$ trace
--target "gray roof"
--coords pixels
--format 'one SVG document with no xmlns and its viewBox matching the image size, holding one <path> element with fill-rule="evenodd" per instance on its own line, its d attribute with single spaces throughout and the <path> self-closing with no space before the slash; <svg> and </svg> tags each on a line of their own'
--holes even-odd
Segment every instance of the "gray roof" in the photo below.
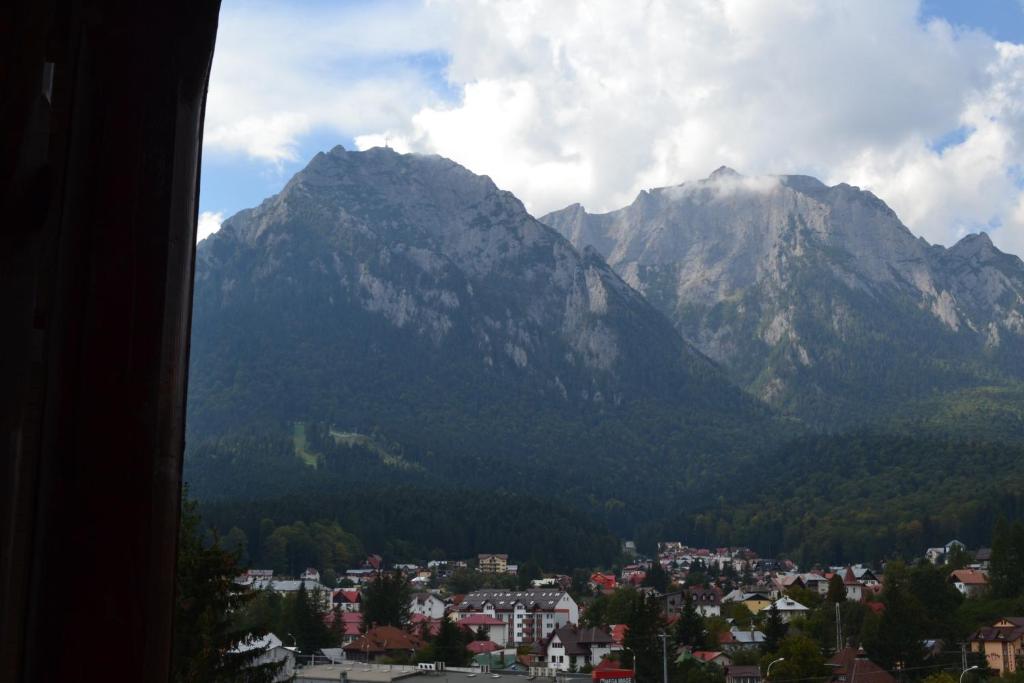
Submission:
<svg viewBox="0 0 1024 683">
<path fill-rule="evenodd" d="M 315 580 L 276 580 L 258 579 L 253 582 L 251 586 L 253 590 L 262 590 L 269 587 L 272 590 L 280 592 L 290 592 L 299 590 L 301 584 L 305 584 L 306 591 L 323 590 L 327 588 Z"/>
<path fill-rule="evenodd" d="M 512 609 L 517 602 L 522 603 L 528 610 L 535 604 L 541 609 L 553 609 L 566 592 L 562 590 L 556 590 L 548 588 L 539 588 L 520 591 L 514 590 L 502 590 L 486 589 L 472 592 L 466 595 L 459 607 L 460 611 L 471 609 L 481 610 L 485 603 L 489 603 L 499 610 Z"/>
<path fill-rule="evenodd" d="M 270 650 L 279 647 L 284 646 L 282 642 L 274 633 L 267 633 L 266 635 L 256 638 L 251 635 L 239 642 L 230 652 L 237 653 L 243 653 L 258 649 Z"/>
</svg>

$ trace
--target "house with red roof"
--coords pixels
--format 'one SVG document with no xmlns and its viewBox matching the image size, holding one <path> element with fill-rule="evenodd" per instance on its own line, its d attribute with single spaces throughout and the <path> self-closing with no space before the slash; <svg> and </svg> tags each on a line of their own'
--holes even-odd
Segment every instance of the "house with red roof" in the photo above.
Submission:
<svg viewBox="0 0 1024 683">
<path fill-rule="evenodd" d="M 720 651 L 715 651 L 698 650 L 690 652 L 684 651 L 676 661 L 678 662 L 684 659 L 684 655 L 688 655 L 691 658 L 703 664 L 714 664 L 723 668 L 732 665 L 732 658 L 727 654 Z"/>
<path fill-rule="evenodd" d="M 342 648 L 348 660 L 371 662 L 382 657 L 386 657 L 397 660 L 412 659 L 423 644 L 422 640 L 419 636 L 391 626 L 379 626 L 370 629 L 364 634 Z"/>
<path fill-rule="evenodd" d="M 847 600 L 855 602 L 861 602 L 864 597 L 863 585 L 857 577 L 851 567 L 846 567 L 843 577 L 843 581 L 846 592 Z"/>
<path fill-rule="evenodd" d="M 472 613 L 463 616 L 458 622 L 459 625 L 470 630 L 475 633 L 483 633 L 491 641 L 504 648 L 508 643 L 507 622 L 498 617 L 483 613 Z"/>
<path fill-rule="evenodd" d="M 989 587 L 988 573 L 984 570 L 968 569 L 962 569 L 951 572 L 948 579 L 965 597 L 972 598 L 979 597 L 987 592 Z"/>
<path fill-rule="evenodd" d="M 499 645 L 492 641 L 474 640 L 469 643 L 466 647 L 467 650 L 475 655 L 493 652 L 501 649 Z"/>
<path fill-rule="evenodd" d="M 614 589 L 616 586 L 616 578 L 614 575 L 606 574 L 599 572 L 595 572 L 590 576 L 590 581 L 595 587 L 607 589 Z"/>
<path fill-rule="evenodd" d="M 344 612 L 361 612 L 361 597 L 359 591 L 354 589 L 335 589 L 332 593 L 332 607 L 339 609 Z"/>
<path fill-rule="evenodd" d="M 846 647 L 838 652 L 827 662 L 832 671 L 829 683 L 896 683 L 896 679 L 887 671 L 867 658 L 864 650 L 851 647 Z"/>
<path fill-rule="evenodd" d="M 341 644 L 347 644 L 353 641 L 361 635 L 362 614 L 357 612 L 346 612 L 338 610 L 339 611 L 329 611 L 323 615 L 324 622 L 328 627 L 333 629 L 337 619 L 341 619 L 341 624 L 338 630 L 342 635 Z"/>
</svg>

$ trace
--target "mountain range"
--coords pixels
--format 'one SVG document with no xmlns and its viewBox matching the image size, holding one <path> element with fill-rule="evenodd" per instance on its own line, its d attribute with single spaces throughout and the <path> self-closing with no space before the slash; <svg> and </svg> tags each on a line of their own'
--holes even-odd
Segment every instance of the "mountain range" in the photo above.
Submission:
<svg viewBox="0 0 1024 683">
<path fill-rule="evenodd" d="M 848 491 L 863 492 L 879 458 L 896 458 L 885 470 L 892 494 L 943 469 L 948 508 L 878 507 L 891 533 L 876 526 L 862 548 L 913 547 L 923 530 L 983 529 L 994 513 L 971 499 L 1002 500 L 1024 476 L 1019 447 L 1024 432 L 1024 262 L 998 250 L 984 234 L 967 236 L 948 249 L 915 237 L 879 198 L 849 185 L 829 186 L 807 176 L 746 177 L 723 167 L 704 180 L 642 192 L 629 207 L 591 215 L 577 204 L 535 220 L 516 197 L 448 159 L 378 148 L 354 153 L 339 146 L 312 159 L 278 194 L 231 217 L 197 248 L 188 405 L 186 475 L 201 499 L 242 500 L 302 495 L 314 487 L 327 498 L 369 483 L 411 486 L 436 504 L 440 489 L 448 506 L 485 492 L 523 492 L 594 513 L 624 534 L 656 519 L 673 519 L 707 542 L 808 544 L 790 518 L 814 503 L 826 516 L 840 510 L 826 494 L 841 481 Z M 969 480 L 966 474 L 998 460 L 1001 476 Z M 770 482 L 774 500 L 745 488 L 756 481 Z M 820 526 L 813 546 L 831 543 L 827 526 Z M 925 514 L 939 522 L 907 526 Z M 473 545 L 474 530 L 457 547 Z M 787 477 L 803 475 L 800 488 Z"/>
<path fill-rule="evenodd" d="M 502 478 L 511 485 L 579 470 L 566 485 L 614 499 L 625 481 L 639 483 L 660 467 L 684 469 L 722 453 L 751 454 L 764 434 L 782 433 L 781 423 L 763 404 L 734 385 L 719 366 L 689 344 L 660 312 L 616 274 L 594 249 L 576 249 L 560 234 L 531 217 L 517 198 L 452 162 L 435 156 L 401 155 L 384 148 L 352 153 L 340 147 L 318 155 L 275 196 L 226 220 L 220 231 L 199 245 L 196 262 L 188 428 L 191 440 L 270 427 L 282 432 L 294 423 L 321 422 L 342 434 L 383 435 L 420 472 L 477 483 L 492 479 L 498 462 L 514 463 Z"/>
<path fill-rule="evenodd" d="M 740 386 L 775 408 L 821 428 L 837 429 L 932 405 L 936 396 L 972 389 L 1012 386 L 1024 376 L 1024 265 L 1018 257 L 999 252 L 985 233 L 968 235 L 948 249 L 915 237 L 886 204 L 869 192 L 844 184 L 830 187 L 809 176 L 745 177 L 723 166 L 704 180 L 641 192 L 631 205 L 605 214 L 590 214 L 578 203 L 540 218 L 580 248 L 593 247 L 633 287 L 642 293 L 696 347 L 723 366 Z"/>
</svg>

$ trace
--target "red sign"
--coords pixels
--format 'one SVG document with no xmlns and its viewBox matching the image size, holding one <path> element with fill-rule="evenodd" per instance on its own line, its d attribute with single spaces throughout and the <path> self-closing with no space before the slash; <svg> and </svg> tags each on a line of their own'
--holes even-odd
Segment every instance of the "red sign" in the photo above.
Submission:
<svg viewBox="0 0 1024 683">
<path fill-rule="evenodd" d="M 596 670 L 592 672 L 592 681 L 596 682 L 600 681 L 603 683 L 634 683 L 635 679 L 635 671 L 627 669 L 604 669 L 602 670 Z"/>
</svg>

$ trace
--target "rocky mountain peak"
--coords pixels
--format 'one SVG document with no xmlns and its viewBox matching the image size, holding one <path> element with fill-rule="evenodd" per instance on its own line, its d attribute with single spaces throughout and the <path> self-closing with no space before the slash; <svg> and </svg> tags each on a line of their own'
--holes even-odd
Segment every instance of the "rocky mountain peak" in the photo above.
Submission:
<svg viewBox="0 0 1024 683">
<path fill-rule="evenodd" d="M 709 179 L 719 179 L 725 177 L 741 177 L 741 174 L 728 166 L 722 165 L 710 174 Z"/>
<path fill-rule="evenodd" d="M 837 406 L 848 400 L 841 390 L 859 360 L 879 353 L 869 343 L 859 350 L 852 339 L 892 338 L 907 356 L 898 363 L 918 364 L 920 373 L 961 379 L 972 371 L 948 370 L 961 362 L 966 368 L 977 361 L 963 350 L 1024 349 L 1024 263 L 998 252 L 985 234 L 969 236 L 947 251 L 913 235 L 890 208 L 872 192 L 844 183 L 830 187 L 810 175 L 743 176 L 723 166 L 706 179 L 653 190 L 626 207 L 602 215 L 579 210 L 554 212 L 541 218 L 580 248 L 591 244 L 628 282 L 647 297 L 703 352 L 731 369 L 739 382 L 774 405 L 832 392 Z M 943 339 L 944 351 L 911 351 L 925 339 Z M 890 380 L 892 392 L 904 391 L 917 380 L 901 376 Z M 864 382 L 875 382 L 870 367 L 883 361 L 876 359 L 864 364 Z M 905 336 L 916 325 L 917 335 Z"/>
</svg>

